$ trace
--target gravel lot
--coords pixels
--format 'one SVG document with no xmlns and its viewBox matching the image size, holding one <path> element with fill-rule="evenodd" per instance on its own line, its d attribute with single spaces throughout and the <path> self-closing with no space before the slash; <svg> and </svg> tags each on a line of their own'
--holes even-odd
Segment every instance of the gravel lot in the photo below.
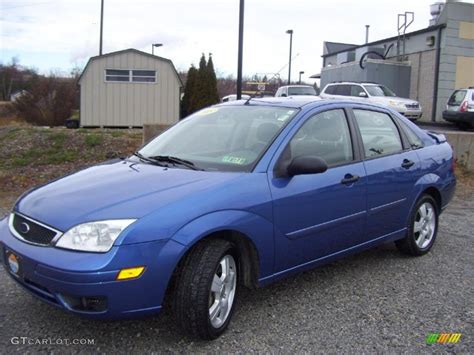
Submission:
<svg viewBox="0 0 474 355">
<path fill-rule="evenodd" d="M 80 319 L 42 303 L 23 291 L 0 269 L 0 353 L 33 353 L 94 352 L 107 353 L 170 352 L 240 352 L 259 351 L 272 352 L 351 353 L 474 353 L 474 347 L 474 194 L 465 192 L 460 186 L 458 195 L 442 216 L 437 242 L 433 250 L 425 256 L 417 258 L 403 256 L 390 244 L 356 255 L 285 280 L 263 289 L 255 291 L 240 290 L 240 298 L 230 329 L 215 342 L 194 342 L 180 334 L 169 311 L 155 317 L 130 321 L 103 322 Z M 12 344 L 12 337 L 27 337 L 32 341 L 39 339 L 94 339 L 95 345 L 63 345 L 21 344 Z M 425 338 L 429 332 L 455 332 L 464 334 L 457 345 L 426 345 Z"/>
</svg>

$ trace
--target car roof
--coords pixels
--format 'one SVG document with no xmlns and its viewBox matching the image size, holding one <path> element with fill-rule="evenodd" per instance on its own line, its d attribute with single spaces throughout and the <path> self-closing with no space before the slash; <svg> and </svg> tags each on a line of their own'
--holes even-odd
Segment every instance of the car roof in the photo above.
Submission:
<svg viewBox="0 0 474 355">
<path fill-rule="evenodd" d="M 310 85 L 283 85 L 285 86 L 281 86 L 280 88 L 289 87 L 314 87 Z"/>
<path fill-rule="evenodd" d="M 309 105 L 313 108 L 331 104 L 349 105 L 353 105 L 369 107 L 391 111 L 387 106 L 372 102 L 366 102 L 344 99 L 326 98 L 306 96 L 299 97 L 297 96 L 289 97 L 254 98 L 249 101 L 249 106 L 268 106 L 288 108 L 302 108 Z M 247 100 L 239 100 L 235 101 L 231 101 L 214 105 L 219 107 L 230 106 L 242 106 L 246 104 Z"/>
<path fill-rule="evenodd" d="M 288 97 L 274 97 L 256 98 L 252 98 L 248 103 L 254 105 L 267 106 L 271 106 L 293 108 L 300 108 L 307 104 L 314 102 L 325 101 L 330 101 L 327 99 L 323 99 L 319 97 L 315 96 L 292 96 Z M 218 106 L 237 106 L 244 105 L 248 100 L 238 100 L 219 104 Z M 335 101 L 334 99 L 329 102 Z"/>
<path fill-rule="evenodd" d="M 360 85 L 367 85 L 378 86 L 383 85 L 378 83 L 372 82 L 354 82 L 346 81 L 344 82 L 333 82 L 326 84 L 329 85 L 338 85 L 343 84 Z"/>
</svg>

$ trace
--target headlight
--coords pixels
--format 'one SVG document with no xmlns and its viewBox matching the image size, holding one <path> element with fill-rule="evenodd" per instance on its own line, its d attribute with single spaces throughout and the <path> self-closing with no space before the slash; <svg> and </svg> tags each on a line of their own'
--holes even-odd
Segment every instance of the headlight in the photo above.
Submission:
<svg viewBox="0 0 474 355">
<path fill-rule="evenodd" d="M 127 219 L 125 220 L 111 220 L 92 222 L 79 225 L 74 227 L 61 236 L 56 245 L 56 247 L 68 249 L 92 252 L 106 252 L 111 249 L 115 241 L 124 229 L 137 220 L 133 219 Z"/>
<path fill-rule="evenodd" d="M 390 102 L 389 100 L 389 104 L 390 106 L 399 107 L 405 107 L 405 104 L 401 102 L 391 100 Z"/>
</svg>

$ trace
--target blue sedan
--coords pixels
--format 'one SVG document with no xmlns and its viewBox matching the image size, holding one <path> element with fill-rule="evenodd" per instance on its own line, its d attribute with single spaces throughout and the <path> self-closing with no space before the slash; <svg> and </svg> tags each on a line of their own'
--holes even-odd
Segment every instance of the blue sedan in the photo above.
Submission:
<svg viewBox="0 0 474 355">
<path fill-rule="evenodd" d="M 165 303 L 172 305 L 177 322 L 184 331 L 197 338 L 212 339 L 223 333 L 231 320 L 240 285 L 251 288 L 263 286 L 290 275 L 383 243 L 394 242 L 402 252 L 417 256 L 425 254 L 433 247 L 437 234 L 439 216 L 452 198 L 455 188 L 453 151 L 443 135 L 423 131 L 396 112 L 381 106 L 347 101 L 290 99 L 241 100 L 206 108 L 181 121 L 128 158 L 110 161 L 81 171 L 32 190 L 20 197 L 9 216 L 0 222 L 0 260 L 13 280 L 32 294 L 50 304 L 81 316 L 96 318 L 116 318 L 135 317 L 159 312 Z"/>
</svg>

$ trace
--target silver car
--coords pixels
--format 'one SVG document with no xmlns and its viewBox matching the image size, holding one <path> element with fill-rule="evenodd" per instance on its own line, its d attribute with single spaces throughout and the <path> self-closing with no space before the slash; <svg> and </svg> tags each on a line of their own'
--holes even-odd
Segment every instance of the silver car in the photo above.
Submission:
<svg viewBox="0 0 474 355">
<path fill-rule="evenodd" d="M 470 128 L 474 128 L 474 87 L 468 87 L 470 88 L 455 90 L 447 102 L 446 109 L 443 113 L 443 118 L 447 121 L 452 122 L 457 125 L 460 129 L 465 130 Z"/>
</svg>

